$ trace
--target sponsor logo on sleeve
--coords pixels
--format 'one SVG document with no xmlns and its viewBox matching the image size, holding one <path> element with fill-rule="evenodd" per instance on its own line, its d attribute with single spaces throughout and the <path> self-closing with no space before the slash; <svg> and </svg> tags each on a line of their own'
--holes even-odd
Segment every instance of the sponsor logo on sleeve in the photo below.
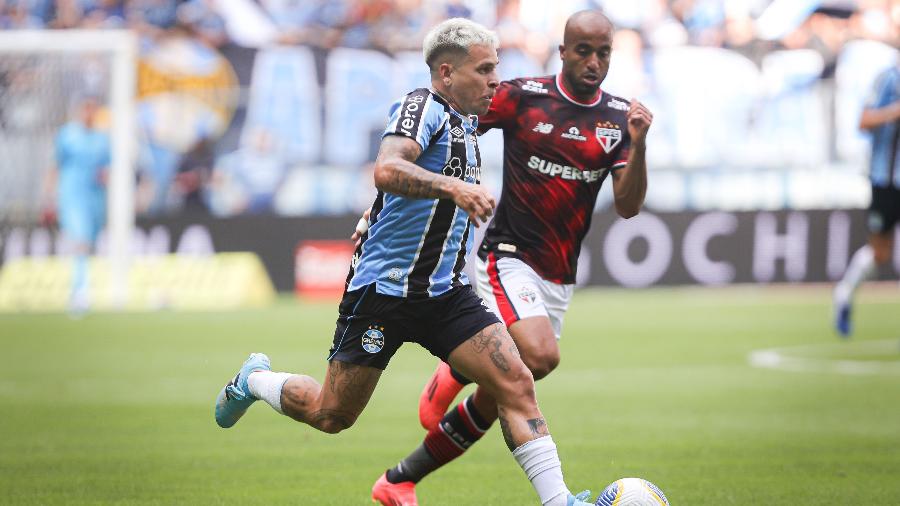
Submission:
<svg viewBox="0 0 900 506">
<path fill-rule="evenodd" d="M 615 99 L 611 99 L 607 104 L 608 107 L 619 110 L 624 111 L 628 111 L 629 107 L 628 103 L 620 100 Z"/>
<path fill-rule="evenodd" d="M 425 97 L 421 95 L 411 95 L 406 97 L 402 108 L 401 117 L 398 123 L 398 130 L 404 135 L 410 137 L 416 136 L 413 131 L 416 127 L 420 119 L 422 111 L 422 107 L 421 103 L 424 101 Z"/>
<path fill-rule="evenodd" d="M 521 87 L 523 91 L 527 91 L 531 92 L 545 94 L 549 92 L 544 87 L 543 83 L 538 82 L 529 80 Z"/>
</svg>

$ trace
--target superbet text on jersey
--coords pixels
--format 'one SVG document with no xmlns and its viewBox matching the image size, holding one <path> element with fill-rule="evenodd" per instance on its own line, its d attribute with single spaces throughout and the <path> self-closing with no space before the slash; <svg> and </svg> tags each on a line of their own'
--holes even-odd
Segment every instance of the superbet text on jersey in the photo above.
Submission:
<svg viewBox="0 0 900 506">
<path fill-rule="evenodd" d="M 603 182 L 610 173 L 626 166 L 630 143 L 626 117 L 629 101 L 601 92 L 598 99 L 590 103 L 580 103 L 564 91 L 558 75 L 501 82 L 488 113 L 480 118 L 479 132 L 501 127 L 504 133 L 503 193 L 478 255 L 486 259 L 492 253 L 497 257 L 516 257 L 524 261 L 546 280 L 558 283 L 574 283 L 580 245 L 589 228 L 596 199 Z"/>
</svg>

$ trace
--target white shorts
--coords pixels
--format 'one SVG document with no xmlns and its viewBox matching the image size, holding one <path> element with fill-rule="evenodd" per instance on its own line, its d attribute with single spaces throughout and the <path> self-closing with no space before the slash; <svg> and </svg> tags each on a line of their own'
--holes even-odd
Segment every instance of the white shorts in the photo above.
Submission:
<svg viewBox="0 0 900 506">
<path fill-rule="evenodd" d="M 485 300 L 488 305 L 503 321 L 507 327 L 519 320 L 535 316 L 548 317 L 558 340 L 561 335 L 563 317 L 571 300 L 574 289 L 574 284 L 559 284 L 542 279 L 530 266 L 516 258 L 497 258 L 490 253 L 486 262 L 476 255 L 475 269 L 477 293 Z"/>
</svg>

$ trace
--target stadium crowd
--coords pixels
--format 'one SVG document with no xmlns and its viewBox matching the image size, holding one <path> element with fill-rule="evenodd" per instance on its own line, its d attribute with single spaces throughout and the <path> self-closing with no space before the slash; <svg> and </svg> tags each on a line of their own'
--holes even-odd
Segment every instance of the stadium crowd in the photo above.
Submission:
<svg viewBox="0 0 900 506">
<path fill-rule="evenodd" d="M 548 3 L 525 0 L 495 0 L 488 2 L 457 0 L 260 0 L 258 6 L 277 30 L 275 42 L 283 44 L 303 44 L 327 49 L 335 47 L 374 48 L 389 52 L 419 49 L 427 26 L 447 17 L 468 17 L 493 27 L 501 37 L 504 49 L 518 48 L 542 66 L 555 54 L 554 35 L 569 12 L 585 8 L 600 8 L 620 27 L 617 42 L 628 48 L 634 46 L 654 48 L 687 45 L 722 47 L 742 53 L 758 63 L 762 55 L 771 50 L 809 48 L 819 51 L 831 64 L 843 44 L 856 37 L 890 42 L 895 41 L 900 4 L 891 0 L 867 0 L 797 1 L 789 8 L 777 9 L 782 0 L 641 0 L 627 3 L 608 0 L 574 0 Z M 227 21 L 239 12 L 227 4 L 254 3 L 250 0 L 219 2 L 211 0 L 1 0 L 0 5 L 0 29 L 75 29 L 132 28 L 148 36 L 165 36 L 173 30 L 190 30 L 193 35 L 216 47 L 235 42 L 230 36 Z M 767 8 L 774 8 L 772 16 L 760 18 Z"/>
<path fill-rule="evenodd" d="M 142 52 L 172 40 L 187 40 L 204 51 L 223 54 L 229 59 L 247 48 L 257 52 L 275 47 L 307 47 L 315 54 L 319 85 L 325 84 L 325 62 L 336 48 L 367 49 L 390 55 L 419 50 L 426 28 L 447 17 L 468 17 L 496 30 L 501 40 L 501 62 L 519 62 L 518 68 L 537 68 L 549 74 L 559 69 L 556 45 L 565 17 L 582 8 L 601 8 L 618 27 L 615 37 L 613 67 L 605 85 L 621 94 L 649 97 L 661 117 L 656 135 L 672 142 L 656 142 L 656 151 L 649 153 L 652 168 L 660 168 L 656 160 L 675 160 L 667 169 L 713 168 L 723 157 L 695 161 L 692 139 L 680 138 L 695 125 L 672 122 L 683 115 L 665 105 L 666 96 L 652 82 L 661 69 L 653 61 L 653 53 L 672 48 L 718 48 L 742 55 L 762 70 L 767 56 L 782 50 L 808 49 L 819 55 L 822 64 L 813 68 L 821 82 L 831 82 L 843 48 L 852 40 L 868 39 L 894 46 L 900 14 L 900 2 L 887 0 L 639 0 L 625 2 L 610 0 L 495 0 L 486 2 L 461 0 L 234 0 L 225 3 L 210 0 L 0 0 L 0 30 L 131 28 L 143 36 Z M 187 204 L 222 215 L 276 210 L 277 193 L 289 184 L 290 172 L 340 165 L 325 154 L 299 158 L 285 149 L 276 132 L 234 125 L 245 117 L 251 72 L 237 69 L 240 92 L 231 115 L 224 120 L 229 131 L 247 129 L 247 133 L 227 133 L 224 125 L 215 135 L 200 135 L 175 151 L 158 142 L 148 133 L 139 162 L 139 171 L 151 194 L 142 199 L 142 212 L 155 213 L 183 209 Z M 748 164 L 764 165 L 791 151 L 787 146 L 760 162 L 747 155 Z M 747 119 L 773 131 L 756 113 L 746 112 Z M 820 165 L 818 158 L 796 162 L 806 166 Z M 841 133 L 831 130 L 827 138 L 840 139 Z M 147 129 L 165 133 L 166 124 Z"/>
</svg>

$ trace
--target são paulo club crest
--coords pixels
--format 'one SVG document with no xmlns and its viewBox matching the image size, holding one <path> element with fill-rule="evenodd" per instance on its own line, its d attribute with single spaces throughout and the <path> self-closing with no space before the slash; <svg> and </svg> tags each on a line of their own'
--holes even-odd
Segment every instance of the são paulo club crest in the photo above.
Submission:
<svg viewBox="0 0 900 506">
<path fill-rule="evenodd" d="M 537 295 L 535 291 L 531 286 L 525 285 L 518 292 L 518 297 L 524 302 L 531 304 L 535 302 Z"/>
<path fill-rule="evenodd" d="M 378 353 L 383 349 L 384 343 L 384 335 L 383 333 L 384 327 L 376 325 L 370 325 L 368 329 L 362 337 L 362 346 L 365 351 L 372 354 Z"/>
<path fill-rule="evenodd" d="M 599 143 L 606 153 L 609 153 L 618 145 L 622 138 L 622 132 L 618 125 L 606 121 L 598 124 L 594 132 Z"/>
</svg>

